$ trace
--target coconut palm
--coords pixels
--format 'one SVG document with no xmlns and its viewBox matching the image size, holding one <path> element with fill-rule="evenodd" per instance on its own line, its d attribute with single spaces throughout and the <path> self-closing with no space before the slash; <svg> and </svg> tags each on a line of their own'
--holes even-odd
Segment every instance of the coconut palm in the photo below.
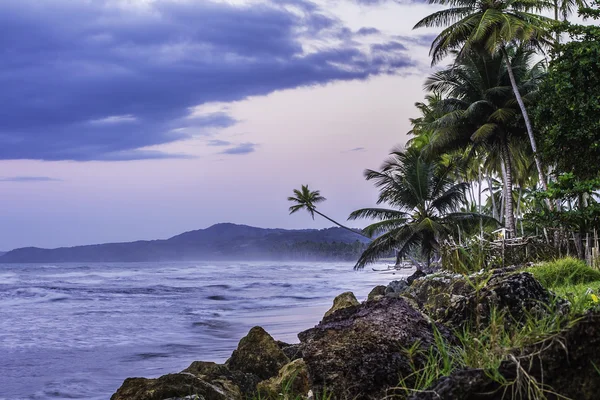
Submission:
<svg viewBox="0 0 600 400">
<path fill-rule="evenodd" d="M 537 147 L 531 124 L 511 63 L 511 58 L 507 48 L 514 43 L 533 48 L 540 48 L 551 45 L 553 41 L 549 29 L 552 19 L 531 12 L 551 8 L 552 4 L 542 0 L 429 0 L 431 4 L 449 5 L 450 8 L 436 12 L 424 18 L 416 24 L 414 28 L 427 27 L 447 27 L 436 37 L 431 46 L 432 65 L 437 63 L 457 49 L 457 61 L 474 51 L 487 53 L 491 55 L 501 54 L 505 61 L 512 89 L 524 120 L 541 184 L 547 190 L 545 172 L 540 158 L 537 153 Z"/>
<path fill-rule="evenodd" d="M 288 201 L 289 201 L 295 204 L 289 207 L 289 211 L 290 215 L 302 210 L 306 210 L 314 220 L 315 213 L 342 228 L 365 237 L 365 235 L 358 231 L 350 228 L 341 224 L 317 210 L 317 204 L 326 200 L 326 198 L 321 195 L 319 190 L 311 191 L 307 185 L 302 185 L 300 190 L 296 189 L 293 190 L 294 196 L 288 197 Z"/>
<path fill-rule="evenodd" d="M 464 202 L 467 183 L 457 183 L 448 177 L 449 168 L 441 166 L 428 158 L 422 157 L 418 151 L 409 149 L 405 151 L 396 150 L 391 153 L 390 158 L 386 160 L 379 171 L 365 170 L 366 180 L 373 180 L 379 189 L 378 204 L 384 204 L 388 207 L 359 209 L 350 214 L 349 219 L 354 220 L 362 218 L 378 220 L 362 230 L 366 235 L 375 238 L 360 257 L 355 267 L 359 269 L 396 250 L 398 261 L 414 249 L 419 249 L 427 265 L 431 263 L 432 257 L 439 249 L 440 241 L 456 230 L 457 226 L 462 222 L 479 222 L 480 215 L 476 213 L 466 213 L 456 212 Z"/>
<path fill-rule="evenodd" d="M 512 91 L 508 70 L 501 54 L 490 55 L 472 51 L 463 55 L 454 66 L 437 72 L 428 78 L 425 85 L 426 89 L 446 95 L 438 105 L 447 112 L 431 124 L 435 129 L 429 144 L 430 151 L 445 153 L 463 149 L 470 149 L 469 154 L 480 157 L 474 164 L 473 175 L 470 180 L 478 179 L 479 167 L 483 162 L 484 167 L 497 166 L 496 170 L 503 178 L 505 193 L 512 193 L 513 180 L 516 167 L 523 163 L 517 155 L 522 156 L 522 144 L 526 139 L 525 129 L 519 118 L 519 108 Z M 533 52 L 521 49 L 508 48 L 511 55 L 511 67 L 517 72 L 516 76 L 519 90 L 524 93 L 526 99 L 535 92 L 539 78 L 539 66 L 529 67 Z M 512 196 L 505 196 L 504 211 L 507 230 L 511 234 L 515 234 L 515 222 Z M 468 159 L 464 165 L 470 165 Z"/>
<path fill-rule="evenodd" d="M 555 21 L 561 21 L 559 20 L 567 21 L 569 16 L 572 15 L 575 10 L 584 7 L 588 7 L 588 3 L 584 0 L 554 0 L 553 6 L 554 10 L 554 17 Z M 555 35 L 556 44 L 559 44 L 560 40 L 560 32 L 557 31 Z"/>
</svg>

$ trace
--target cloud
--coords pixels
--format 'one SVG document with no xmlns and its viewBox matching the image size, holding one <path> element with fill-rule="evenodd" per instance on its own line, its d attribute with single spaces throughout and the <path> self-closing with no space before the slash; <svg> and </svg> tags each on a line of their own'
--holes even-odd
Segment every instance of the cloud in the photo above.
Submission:
<svg viewBox="0 0 600 400">
<path fill-rule="evenodd" d="M 355 33 L 360 36 L 365 36 L 379 34 L 380 32 L 379 30 L 373 27 L 362 27 Z"/>
<path fill-rule="evenodd" d="M 375 44 L 371 46 L 372 51 L 390 52 L 399 51 L 405 51 L 407 50 L 406 46 L 401 43 L 397 41 L 393 41 L 389 42 L 380 44 Z"/>
<path fill-rule="evenodd" d="M 362 152 L 366 151 L 366 148 L 364 147 L 357 147 L 352 149 L 351 149 L 341 152 L 343 153 L 358 152 Z"/>
<path fill-rule="evenodd" d="M 208 141 L 208 146 L 228 146 L 232 145 L 232 143 L 228 141 L 220 140 L 215 140 L 217 139 Z"/>
<path fill-rule="evenodd" d="M 185 155 L 148 151 L 143 148 L 189 139 L 216 129 L 231 126 L 237 122 L 226 110 L 192 117 L 189 112 L 198 105 L 217 102 L 226 103 L 285 89 L 324 84 L 332 81 L 366 79 L 374 75 L 400 72 L 415 65 L 405 51 L 383 56 L 367 50 L 355 39 L 361 35 L 355 35 L 337 19 L 309 1 L 274 0 L 238 5 L 226 2 L 159 0 L 148 2 L 45 0 L 0 1 L 0 97 L 2 120 L 0 127 L 0 159 L 79 160 L 124 160 L 181 157 Z"/>
<path fill-rule="evenodd" d="M 17 176 L 13 177 L 0 177 L 0 182 L 17 182 L 21 183 L 28 182 L 44 182 L 61 181 L 61 179 L 51 178 L 52 177 L 38 176 Z"/>
<path fill-rule="evenodd" d="M 243 155 L 255 152 L 257 145 L 257 144 L 247 142 L 249 143 L 242 143 L 234 147 L 225 150 L 220 153 L 221 154 L 236 155 Z"/>
</svg>

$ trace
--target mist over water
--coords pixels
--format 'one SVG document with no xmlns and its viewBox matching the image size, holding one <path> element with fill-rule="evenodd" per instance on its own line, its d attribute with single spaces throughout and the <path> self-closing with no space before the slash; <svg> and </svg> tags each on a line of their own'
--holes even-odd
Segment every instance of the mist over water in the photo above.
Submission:
<svg viewBox="0 0 600 400">
<path fill-rule="evenodd" d="M 41 399 L 74 399 L 107 400 L 125 378 L 135 376 L 154 377 L 184 369 L 194 360 L 223 362 L 228 358 L 240 339 L 255 325 L 263 326 L 275 339 L 297 343 L 297 333 L 317 324 L 337 294 L 351 289 L 362 302 L 373 287 L 410 274 L 412 269 L 393 275 L 374 272 L 370 269 L 359 272 L 352 271 L 352 263 L 287 262 L 211 263 L 156 263 L 21 265 L 0 264 L 0 400 Z"/>
</svg>

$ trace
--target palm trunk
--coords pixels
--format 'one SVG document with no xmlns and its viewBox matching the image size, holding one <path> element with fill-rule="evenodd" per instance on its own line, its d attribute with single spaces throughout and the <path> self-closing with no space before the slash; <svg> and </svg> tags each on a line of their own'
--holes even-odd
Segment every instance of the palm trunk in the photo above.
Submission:
<svg viewBox="0 0 600 400">
<path fill-rule="evenodd" d="M 497 211 L 495 197 L 493 191 L 492 179 L 491 176 L 487 176 L 488 182 L 488 186 L 491 198 L 492 204 L 492 217 L 495 219 L 499 220 L 498 214 Z"/>
<path fill-rule="evenodd" d="M 523 225 L 522 221 L 523 219 L 520 212 L 522 197 L 522 186 L 520 186 L 519 189 L 517 206 L 516 215 L 517 219 L 520 220 L 521 224 L 521 230 L 522 236 L 524 236 L 523 231 Z"/>
<path fill-rule="evenodd" d="M 512 197 L 512 166 L 510 154 L 507 143 L 505 138 L 503 139 L 501 152 L 504 168 L 502 168 L 505 182 L 505 198 L 504 202 L 505 210 L 505 224 L 507 231 L 507 238 L 513 237 L 515 233 L 515 222 Z"/>
<path fill-rule="evenodd" d="M 558 22 L 559 20 L 559 7 L 558 0 L 554 0 L 554 11 L 555 21 Z M 558 31 L 556 31 L 555 36 L 555 45 L 557 48 L 560 42 L 560 32 Z"/>
<path fill-rule="evenodd" d="M 478 212 L 481 216 L 482 212 L 482 179 L 481 164 L 479 164 L 478 167 Z M 483 221 L 481 217 L 480 218 L 480 233 L 482 239 L 483 237 Z"/>
<path fill-rule="evenodd" d="M 362 236 L 369 239 L 369 241 L 373 239 L 361 232 L 360 232 L 345 226 L 332 219 L 327 216 L 316 210 L 312 210 L 316 213 L 322 217 L 333 223 L 338 226 L 349 231 Z"/>
<path fill-rule="evenodd" d="M 537 151 L 537 147 L 530 120 L 522 98 L 520 94 L 511 64 L 509 55 L 504 46 L 503 45 L 502 49 L 514 94 L 521 110 L 529 138 L 540 181 L 544 190 L 547 191 L 548 189 L 546 178 L 542 163 Z M 552 205 L 550 201 L 548 201 L 548 207 L 552 210 Z"/>
</svg>

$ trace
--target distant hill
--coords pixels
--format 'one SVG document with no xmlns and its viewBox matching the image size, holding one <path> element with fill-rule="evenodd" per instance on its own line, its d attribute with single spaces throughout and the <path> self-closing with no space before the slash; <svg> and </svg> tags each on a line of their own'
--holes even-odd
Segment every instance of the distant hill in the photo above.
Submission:
<svg viewBox="0 0 600 400">
<path fill-rule="evenodd" d="M 188 260 L 329 260 L 356 260 L 369 241 L 359 235 L 340 228 L 296 230 L 274 229 L 266 229 L 227 223 L 213 225 L 208 228 L 187 232 L 165 240 L 142 241 L 91 245 L 52 249 L 29 247 L 16 249 L 0 255 L 0 263 L 14 263 L 103 262 L 183 261 Z"/>
</svg>

